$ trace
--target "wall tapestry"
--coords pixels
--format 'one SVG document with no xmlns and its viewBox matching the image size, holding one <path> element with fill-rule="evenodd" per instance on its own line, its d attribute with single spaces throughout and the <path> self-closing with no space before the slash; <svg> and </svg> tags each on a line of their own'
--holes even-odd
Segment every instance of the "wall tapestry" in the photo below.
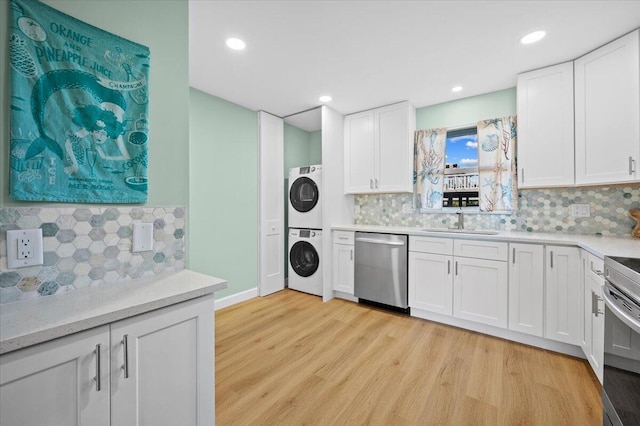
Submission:
<svg viewBox="0 0 640 426">
<path fill-rule="evenodd" d="M 415 203 L 417 208 L 424 209 L 441 209 L 443 205 L 443 185 L 445 161 L 445 152 L 447 128 L 436 128 L 416 131 L 414 135 L 414 182 L 416 198 Z"/>
<path fill-rule="evenodd" d="M 502 118 L 489 119 L 478 122 L 477 128 L 478 140 L 478 162 L 480 185 L 480 210 L 485 212 L 502 211 L 511 211 L 517 209 L 516 164 L 515 160 L 517 127 L 516 115 Z"/>
<path fill-rule="evenodd" d="M 147 201 L 148 168 L 148 81 L 150 53 L 148 48 L 104 31 L 58 11 L 38 1 L 12 0 L 9 33 L 11 138 L 10 143 L 10 193 L 13 200 L 97 203 L 143 203 Z"/>
</svg>

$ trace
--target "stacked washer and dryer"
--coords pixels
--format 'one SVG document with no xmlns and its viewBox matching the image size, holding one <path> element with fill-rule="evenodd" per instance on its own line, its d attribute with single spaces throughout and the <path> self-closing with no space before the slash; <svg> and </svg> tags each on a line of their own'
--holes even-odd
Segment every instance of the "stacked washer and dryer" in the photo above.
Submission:
<svg viewBox="0 0 640 426">
<path fill-rule="evenodd" d="M 289 234 L 289 244 L 288 287 L 295 290 L 321 296 L 322 292 L 322 267 L 320 258 L 322 251 L 322 202 L 321 198 L 322 168 L 321 164 L 292 168 L 289 172 L 289 201 L 288 212 Z"/>
</svg>

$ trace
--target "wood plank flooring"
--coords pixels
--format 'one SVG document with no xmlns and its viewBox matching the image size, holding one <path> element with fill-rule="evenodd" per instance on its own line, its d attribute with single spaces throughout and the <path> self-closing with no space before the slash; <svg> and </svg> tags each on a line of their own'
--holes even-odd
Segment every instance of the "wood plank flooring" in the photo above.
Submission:
<svg viewBox="0 0 640 426">
<path fill-rule="evenodd" d="M 601 387 L 586 361 L 485 335 L 337 299 L 324 303 L 317 297 L 288 290 L 216 311 L 216 425 L 582 425 L 602 425 Z"/>
</svg>

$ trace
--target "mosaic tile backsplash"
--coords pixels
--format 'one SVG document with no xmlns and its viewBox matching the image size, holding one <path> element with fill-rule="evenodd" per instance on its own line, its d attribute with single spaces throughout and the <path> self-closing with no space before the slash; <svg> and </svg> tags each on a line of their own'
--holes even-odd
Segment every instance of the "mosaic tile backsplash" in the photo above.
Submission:
<svg viewBox="0 0 640 426">
<path fill-rule="evenodd" d="M 7 303 L 27 298 L 54 294 L 89 286 L 113 283 L 120 280 L 141 278 L 170 271 L 177 271 L 185 268 L 186 256 L 185 231 L 185 207 L 179 207 L 102 207 L 57 208 L 51 207 L 37 208 L 0 208 L 0 304 Z M 8 270 L 6 230 L 41 228 L 43 235 L 44 261 L 43 265 Z M 134 222 L 153 223 L 154 251 L 132 253 L 132 226 Z"/>
<path fill-rule="evenodd" d="M 640 185 L 627 187 L 520 190 L 519 195 L 519 210 L 510 214 L 465 213 L 465 228 L 512 231 L 537 232 L 611 236 L 629 236 L 636 222 L 628 216 L 628 209 L 640 208 Z M 439 213 L 403 213 L 403 204 L 413 205 L 413 194 L 382 194 L 378 195 L 359 195 L 355 197 L 356 213 L 355 224 L 435 228 L 452 227 L 457 224 L 457 217 L 454 211 Z M 590 218 L 571 217 L 571 207 L 573 203 L 590 204 Z"/>
</svg>

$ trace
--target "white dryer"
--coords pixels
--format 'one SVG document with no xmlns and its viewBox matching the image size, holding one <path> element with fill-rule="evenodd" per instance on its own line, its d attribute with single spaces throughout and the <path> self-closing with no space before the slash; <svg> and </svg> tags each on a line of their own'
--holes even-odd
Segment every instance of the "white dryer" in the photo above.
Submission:
<svg viewBox="0 0 640 426">
<path fill-rule="evenodd" d="M 289 229 L 289 245 L 288 288 L 320 296 L 322 295 L 322 266 L 320 258 L 322 251 L 322 231 L 309 229 Z"/>
<path fill-rule="evenodd" d="M 322 229 L 322 203 L 321 196 L 322 174 L 322 165 L 311 165 L 309 166 L 299 167 L 290 169 L 289 174 L 289 193 L 288 224 L 289 228 L 316 229 Z"/>
</svg>

